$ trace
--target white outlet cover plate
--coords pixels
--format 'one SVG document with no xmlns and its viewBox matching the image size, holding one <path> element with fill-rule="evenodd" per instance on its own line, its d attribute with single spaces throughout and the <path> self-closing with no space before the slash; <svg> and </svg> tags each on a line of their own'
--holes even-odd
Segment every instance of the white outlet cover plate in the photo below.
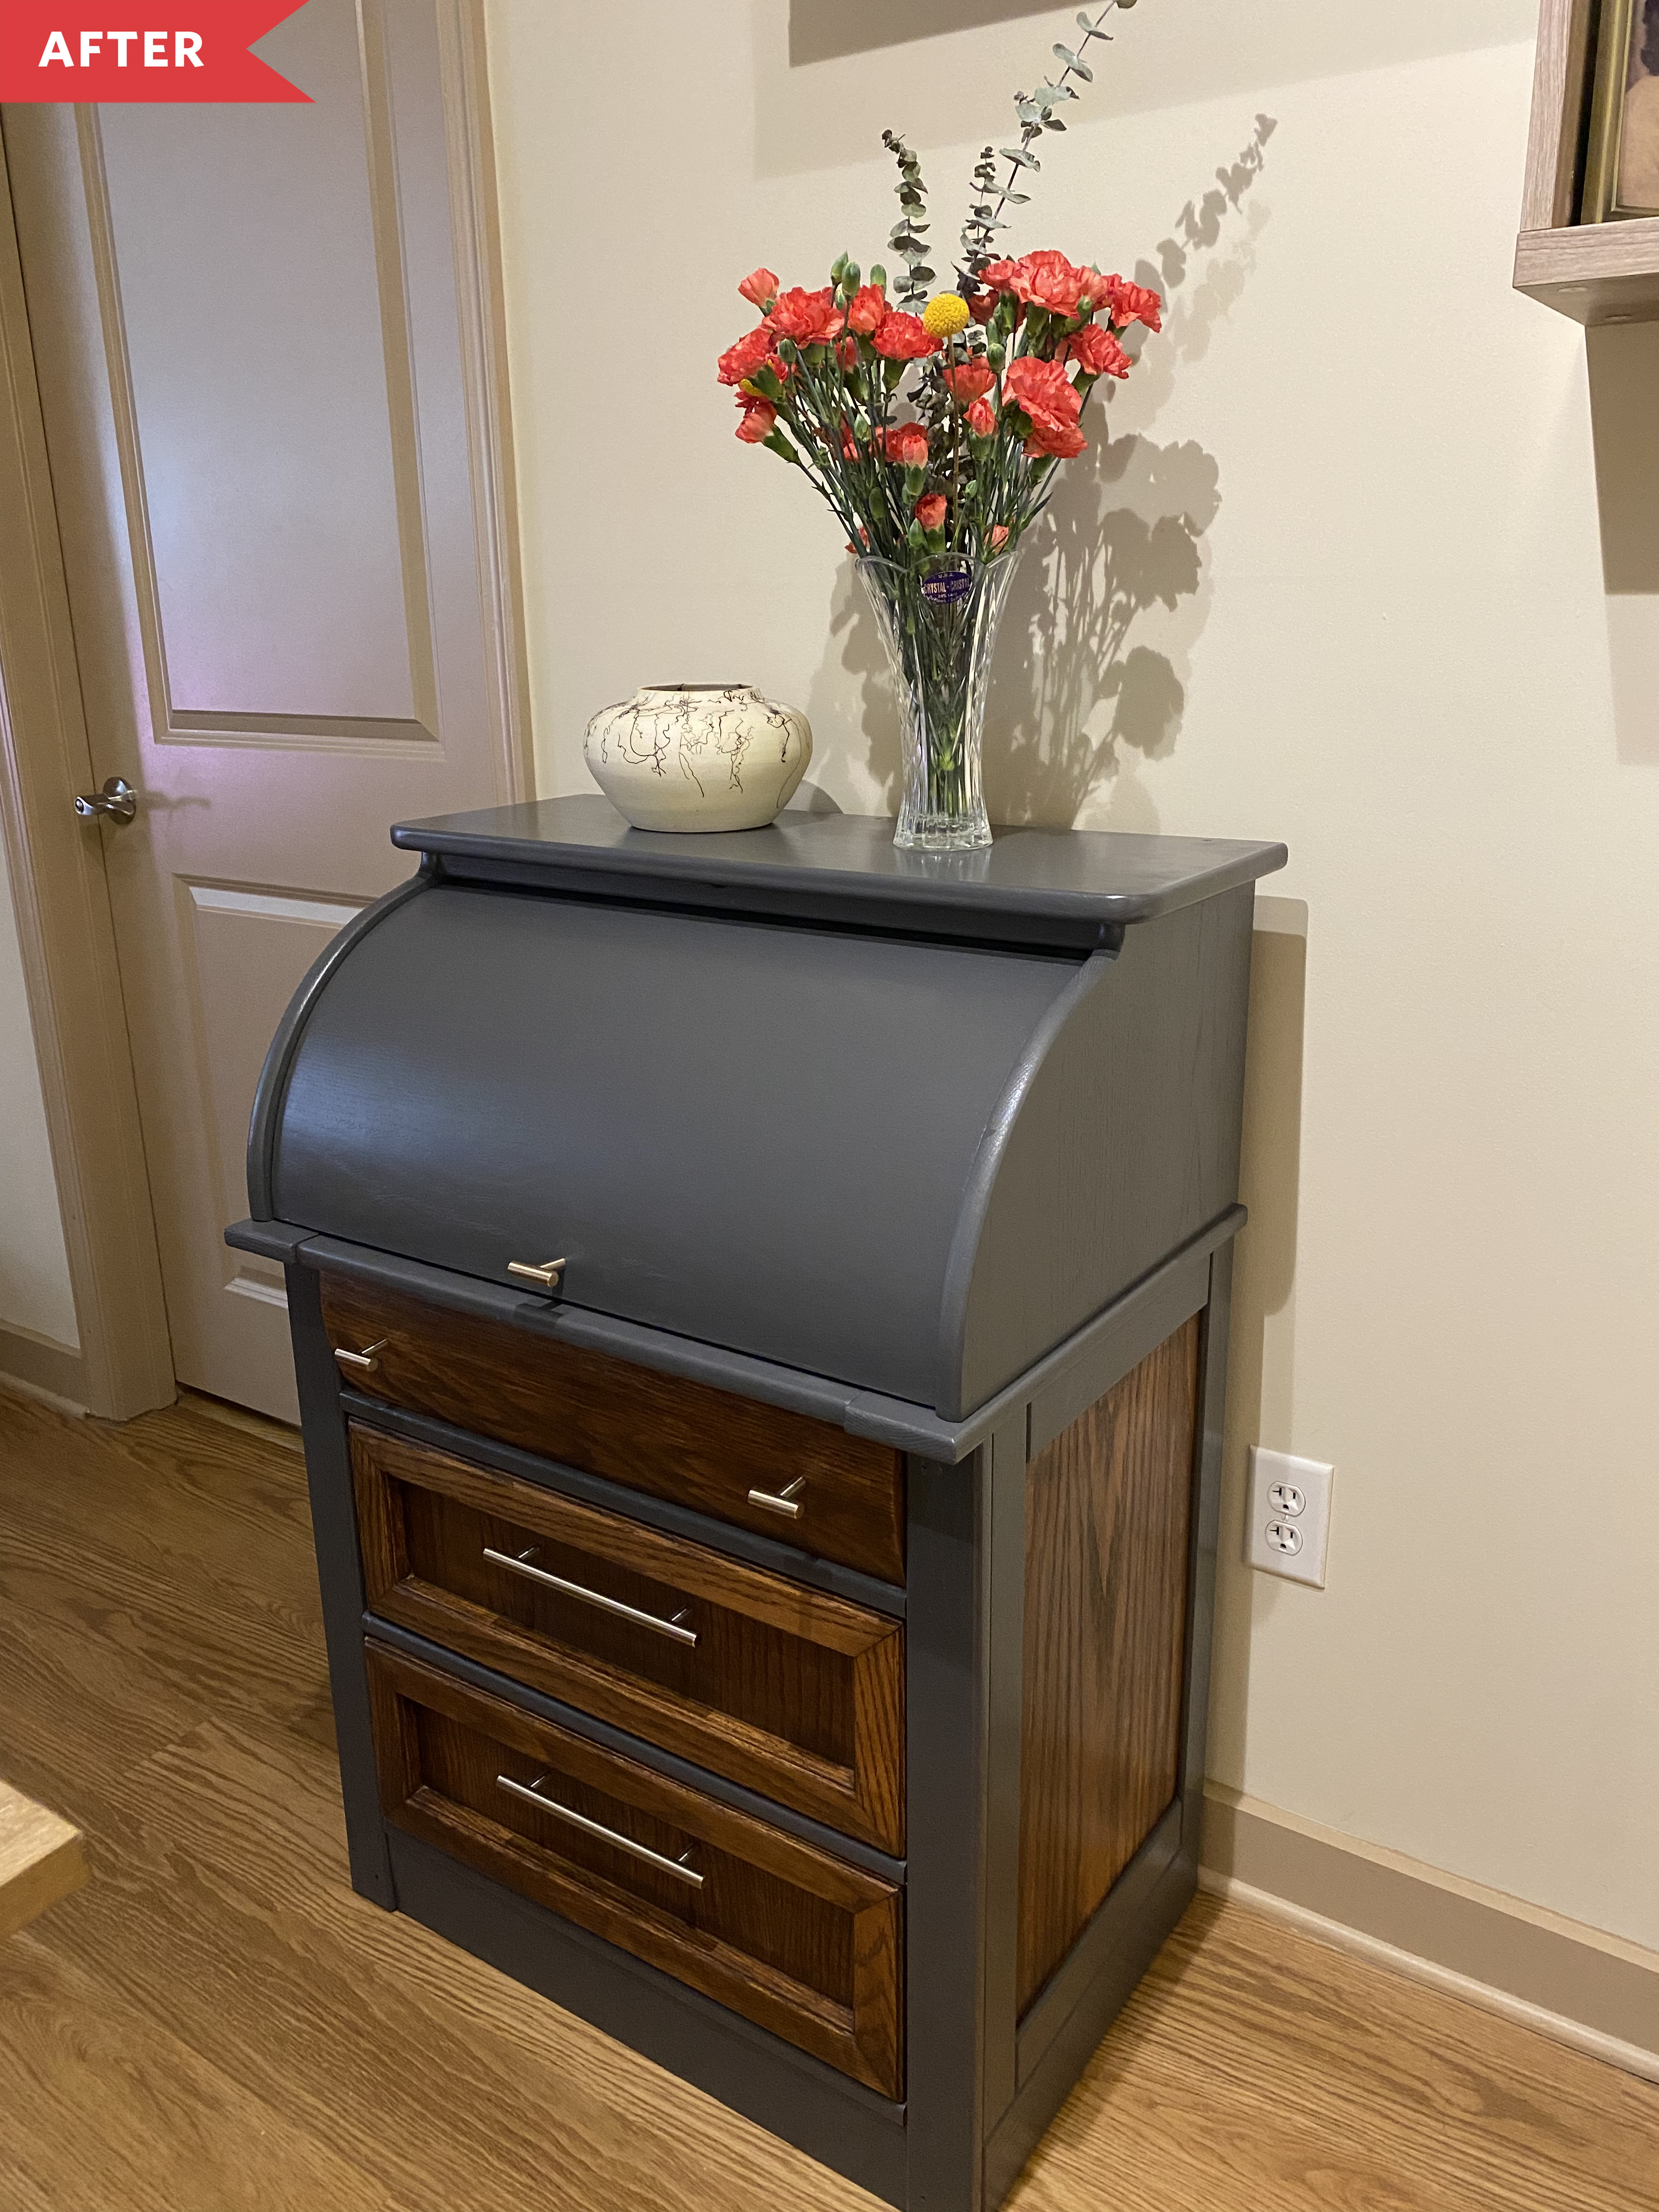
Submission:
<svg viewBox="0 0 1659 2212">
<path fill-rule="evenodd" d="M 1334 1466 L 1252 1445 L 1249 1455 L 1245 1559 L 1252 1567 L 1322 1589 L 1325 1587 Z M 1274 1503 L 1274 1492 L 1301 1498 L 1300 1507 Z"/>
</svg>

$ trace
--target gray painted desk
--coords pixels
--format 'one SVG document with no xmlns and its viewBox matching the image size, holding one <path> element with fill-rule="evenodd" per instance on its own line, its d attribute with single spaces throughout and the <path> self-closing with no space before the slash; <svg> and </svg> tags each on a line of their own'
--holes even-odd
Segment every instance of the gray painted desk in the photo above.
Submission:
<svg viewBox="0 0 1659 2212">
<path fill-rule="evenodd" d="M 1006 832 L 981 855 L 899 854 L 885 821 L 796 815 L 763 832 L 692 838 L 635 833 L 598 799 L 554 801 L 398 828 L 420 872 L 341 933 L 302 987 L 270 1049 L 249 1139 L 250 1218 L 230 1239 L 286 1263 L 356 1886 L 485 1957 L 898 2205 L 966 2212 L 996 2203 L 1194 1888 L 1254 883 L 1285 861 L 1283 847 L 1078 833 Z"/>
</svg>

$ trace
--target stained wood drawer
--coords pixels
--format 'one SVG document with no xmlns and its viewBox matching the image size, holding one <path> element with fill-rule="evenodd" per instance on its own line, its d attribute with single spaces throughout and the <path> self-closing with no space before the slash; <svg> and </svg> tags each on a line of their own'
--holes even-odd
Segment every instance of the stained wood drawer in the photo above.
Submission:
<svg viewBox="0 0 1659 2212">
<path fill-rule="evenodd" d="M 686 1983 L 889 2097 L 902 2095 L 900 1898 L 895 1887 L 370 1640 L 368 1656 L 383 1808 L 388 1820 Z"/>
<path fill-rule="evenodd" d="M 337 1352 L 371 1356 L 372 1366 L 343 1365 L 343 1376 L 360 1391 L 694 1508 L 898 1584 L 903 1581 L 903 1482 L 902 1455 L 808 1418 L 473 1316 L 429 1307 L 413 1298 L 325 1273 L 321 1297 L 329 1339 Z M 751 1491 L 775 1498 L 794 1485 L 793 1513 L 751 1501 Z"/>
<path fill-rule="evenodd" d="M 894 1854 L 903 1851 L 903 1633 L 895 1621 L 539 1488 L 354 1423 L 352 1450 L 368 1606 L 374 1613 Z"/>
</svg>

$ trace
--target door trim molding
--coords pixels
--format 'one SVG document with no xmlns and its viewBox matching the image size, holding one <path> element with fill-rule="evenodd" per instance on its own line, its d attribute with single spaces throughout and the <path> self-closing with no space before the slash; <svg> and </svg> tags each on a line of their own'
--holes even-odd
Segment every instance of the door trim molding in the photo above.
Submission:
<svg viewBox="0 0 1659 2212">
<path fill-rule="evenodd" d="M 101 826 L 76 821 L 72 798 L 94 782 L 3 147 L 0 137 L 0 813 L 80 1340 L 79 1352 L 46 1345 L 28 1332 L 0 1328 L 0 1370 L 106 1417 L 119 1419 L 172 1401 L 176 1389 L 105 869 Z"/>
<path fill-rule="evenodd" d="M 436 0 L 451 199 L 451 227 L 458 253 L 456 273 L 477 538 L 484 551 L 479 578 L 487 637 L 495 641 L 490 670 L 490 717 L 502 805 L 533 799 L 536 787 L 520 547 L 517 481 L 509 394 L 505 300 L 483 0 Z"/>
</svg>

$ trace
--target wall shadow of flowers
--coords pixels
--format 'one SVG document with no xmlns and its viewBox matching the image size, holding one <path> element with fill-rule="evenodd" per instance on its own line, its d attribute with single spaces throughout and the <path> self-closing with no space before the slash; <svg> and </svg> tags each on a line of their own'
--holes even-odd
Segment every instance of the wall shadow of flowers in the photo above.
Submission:
<svg viewBox="0 0 1659 2212">
<path fill-rule="evenodd" d="M 1088 805 L 1110 827 L 1154 830 L 1159 823 L 1139 767 L 1174 750 L 1185 714 L 1192 653 L 1206 621 L 1212 591 L 1207 535 L 1222 506 L 1220 462 L 1194 440 L 1162 444 L 1143 429 L 1110 434 L 1114 414 L 1154 422 L 1173 389 L 1180 365 L 1203 357 L 1214 331 L 1247 284 L 1267 210 L 1244 202 L 1261 173 L 1274 118 L 1259 115 L 1252 138 L 1206 193 L 1189 202 L 1135 280 L 1159 289 L 1165 301 L 1164 336 L 1152 339 L 1129 386 L 1095 394 L 1090 459 L 1063 471 L 1044 525 L 1033 532 L 1010 593 L 993 671 L 983 766 L 992 821 L 1068 828 Z M 860 678 L 868 773 L 891 807 L 897 805 L 900 724 L 878 637 L 850 561 L 838 571 L 830 623 L 842 670 Z"/>
</svg>

